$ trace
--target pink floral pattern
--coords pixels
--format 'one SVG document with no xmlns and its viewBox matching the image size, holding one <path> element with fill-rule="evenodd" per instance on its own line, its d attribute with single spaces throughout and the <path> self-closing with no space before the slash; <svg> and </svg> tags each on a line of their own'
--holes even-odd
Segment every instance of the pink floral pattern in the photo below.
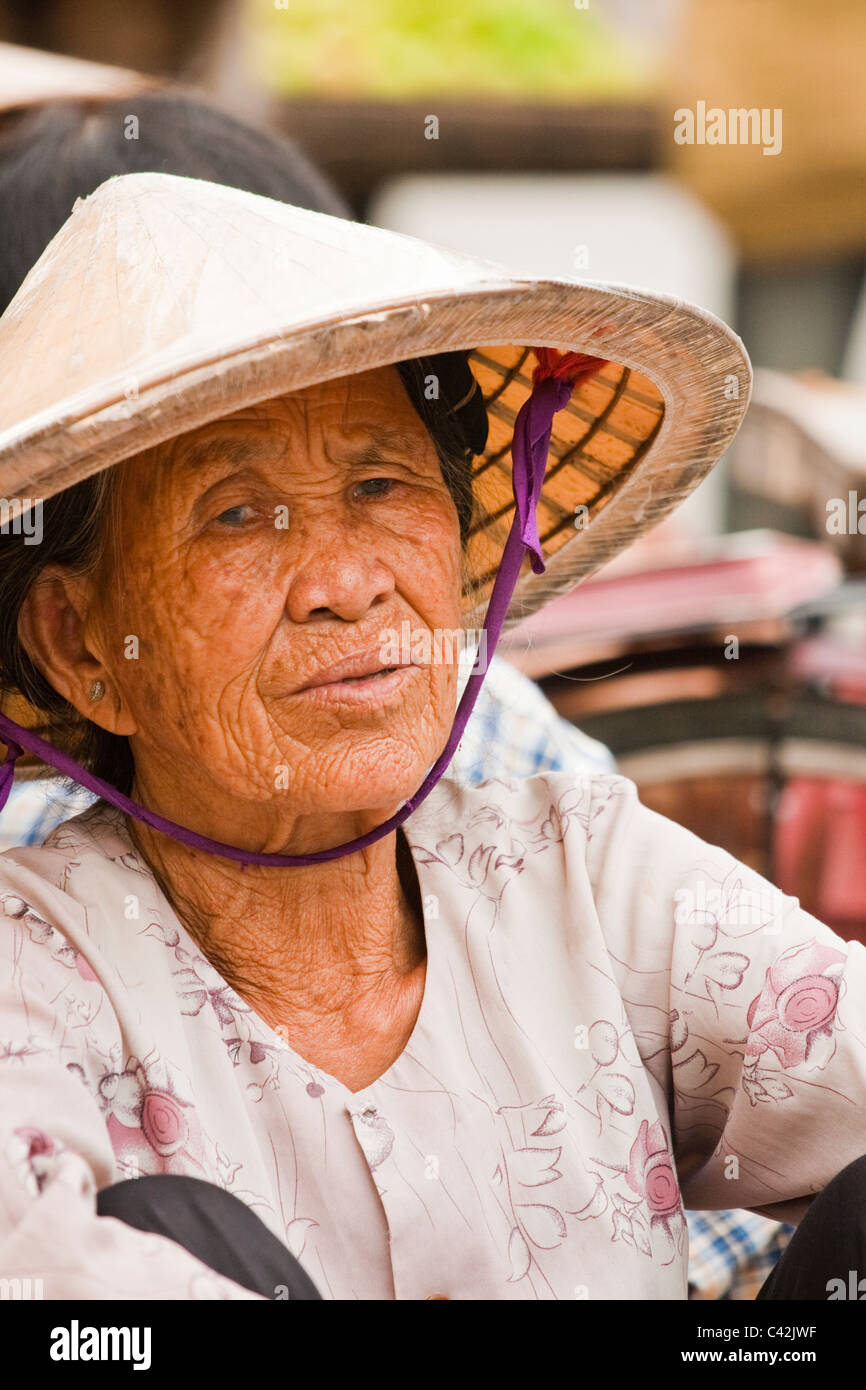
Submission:
<svg viewBox="0 0 866 1390">
<path fill-rule="evenodd" d="M 846 958 L 845 953 L 810 940 L 785 952 L 776 959 L 767 971 L 763 991 L 750 1002 L 747 1017 L 750 1033 L 749 1057 L 772 1051 L 783 1067 L 796 1067 L 808 1061 L 812 1067 L 825 1066 L 835 1048 L 836 1013 L 839 1000 L 839 984 Z"/>
</svg>

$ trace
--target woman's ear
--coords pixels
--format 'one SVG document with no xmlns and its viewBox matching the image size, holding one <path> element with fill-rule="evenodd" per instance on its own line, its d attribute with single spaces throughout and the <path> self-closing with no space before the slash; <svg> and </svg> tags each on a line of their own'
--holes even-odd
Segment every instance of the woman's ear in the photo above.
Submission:
<svg viewBox="0 0 866 1390">
<path fill-rule="evenodd" d="M 19 614 L 18 635 L 24 650 L 51 686 L 83 716 L 109 732 L 127 736 L 137 732 L 137 725 L 125 708 L 119 689 L 102 657 L 92 619 L 92 585 L 85 579 L 74 576 L 62 567 L 54 565 L 42 570 L 30 589 Z"/>
</svg>

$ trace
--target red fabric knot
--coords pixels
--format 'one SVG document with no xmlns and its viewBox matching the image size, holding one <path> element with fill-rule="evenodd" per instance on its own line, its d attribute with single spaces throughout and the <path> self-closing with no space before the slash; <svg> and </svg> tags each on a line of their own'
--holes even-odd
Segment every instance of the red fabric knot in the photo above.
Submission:
<svg viewBox="0 0 866 1390">
<path fill-rule="evenodd" d="M 532 373 L 533 384 L 549 378 L 567 380 L 573 387 L 607 365 L 608 360 L 577 352 L 562 352 L 554 348 L 546 347 L 537 347 L 532 349 L 537 359 L 537 364 Z"/>
</svg>

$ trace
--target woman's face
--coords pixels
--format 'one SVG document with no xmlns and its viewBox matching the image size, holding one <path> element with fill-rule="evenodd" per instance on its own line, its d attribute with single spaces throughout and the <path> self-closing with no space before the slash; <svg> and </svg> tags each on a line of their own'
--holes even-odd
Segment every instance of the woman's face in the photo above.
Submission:
<svg viewBox="0 0 866 1390">
<path fill-rule="evenodd" d="M 121 465 L 118 480 L 117 575 L 104 574 L 91 616 L 109 676 L 121 698 L 138 770 L 164 765 L 203 794 L 262 801 L 284 797 L 292 815 L 359 810 L 401 802 L 415 790 L 447 739 L 455 708 L 457 664 L 401 664 L 389 674 L 376 674 L 395 663 L 390 634 L 460 627 L 461 552 L 457 514 L 431 439 L 392 368 L 382 368 L 305 389 L 207 425 Z"/>
</svg>

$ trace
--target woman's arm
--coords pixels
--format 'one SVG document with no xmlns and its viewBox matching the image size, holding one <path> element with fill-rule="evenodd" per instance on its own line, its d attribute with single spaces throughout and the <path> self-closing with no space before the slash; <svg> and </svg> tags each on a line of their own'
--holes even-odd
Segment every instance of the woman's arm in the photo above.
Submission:
<svg viewBox="0 0 866 1390">
<path fill-rule="evenodd" d="M 866 1148 L 866 947 L 844 940 L 749 868 L 670 821 L 643 807 L 631 781 L 603 776 L 594 779 L 587 861 L 601 925 L 640 1055 L 668 1098 L 668 1123 L 648 1124 L 643 1138 L 649 1164 L 663 1142 L 673 1148 L 684 1204 L 692 1208 L 752 1208 L 781 1219 L 800 1220 L 810 1197 Z"/>
<path fill-rule="evenodd" d="M 108 1000 L 78 951 L 5 883 L 0 883 L 0 1279 L 39 1279 L 45 1299 L 248 1299 L 260 1296 L 215 1273 L 172 1240 L 137 1230 L 116 1219 L 96 1216 L 95 1192 L 117 1180 L 114 1154 L 92 1082 L 110 1059 L 121 1059 L 121 1032 Z"/>
</svg>

